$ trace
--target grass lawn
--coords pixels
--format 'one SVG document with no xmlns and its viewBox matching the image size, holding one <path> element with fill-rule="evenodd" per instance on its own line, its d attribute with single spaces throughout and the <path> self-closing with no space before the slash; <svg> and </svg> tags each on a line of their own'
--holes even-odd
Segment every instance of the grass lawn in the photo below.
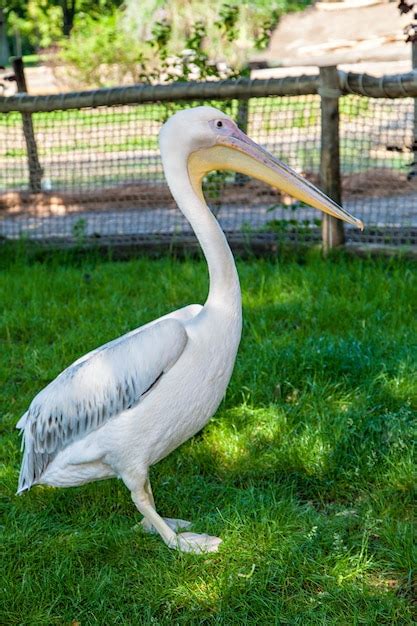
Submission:
<svg viewBox="0 0 417 626">
<path fill-rule="evenodd" d="M 94 347 L 172 309 L 204 300 L 207 286 L 206 267 L 202 261 L 140 258 L 122 263 L 91 256 L 80 260 L 59 255 L 33 264 L 20 255 L 12 260 L 1 257 L 0 296 L 2 308 L 0 335 L 1 423 L 2 551 L 0 624 L 67 624 L 278 624 L 323 625 L 416 624 L 417 556 L 413 533 L 414 478 L 413 449 L 416 443 L 416 304 L 415 265 L 410 261 L 337 258 L 324 261 L 314 252 L 301 259 L 239 261 L 244 303 L 244 334 L 233 377 L 224 403 L 204 431 L 152 469 L 151 478 L 160 514 L 194 520 L 196 531 L 219 535 L 225 540 L 218 554 L 197 557 L 168 550 L 159 538 L 141 533 L 140 518 L 124 485 L 115 479 L 68 490 L 38 487 L 19 497 L 15 496 L 20 456 L 18 435 L 13 426 L 36 393 L 75 358 Z"/>
</svg>

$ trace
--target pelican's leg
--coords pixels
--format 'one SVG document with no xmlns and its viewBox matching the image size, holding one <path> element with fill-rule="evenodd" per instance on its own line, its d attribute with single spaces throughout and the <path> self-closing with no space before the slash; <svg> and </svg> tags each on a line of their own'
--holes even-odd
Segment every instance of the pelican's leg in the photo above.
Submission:
<svg viewBox="0 0 417 626">
<path fill-rule="evenodd" d="M 153 505 L 153 499 L 152 492 L 149 492 L 146 487 L 147 477 L 144 481 L 133 490 L 131 489 L 132 498 L 137 508 L 151 526 L 158 532 L 168 547 L 185 552 L 200 553 L 214 552 L 218 550 L 221 539 L 204 534 L 197 534 L 188 532 L 176 534 L 165 521 L 156 511 Z"/>
<path fill-rule="evenodd" d="M 180 519 L 166 518 L 164 516 L 163 520 L 174 532 L 178 532 L 180 530 L 185 530 L 191 526 L 191 522 L 184 520 Z M 154 509 L 156 510 L 154 499 L 150 482 L 148 477 L 144 483 L 144 488 L 149 498 L 149 500 Z M 145 531 L 149 533 L 154 534 L 158 532 L 152 524 L 151 525 L 145 516 L 141 523 Z"/>
</svg>

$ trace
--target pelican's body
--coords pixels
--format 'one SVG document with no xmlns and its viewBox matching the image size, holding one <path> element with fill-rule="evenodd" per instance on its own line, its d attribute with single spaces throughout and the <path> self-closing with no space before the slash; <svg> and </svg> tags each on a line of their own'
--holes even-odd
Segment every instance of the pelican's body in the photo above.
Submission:
<svg viewBox="0 0 417 626">
<path fill-rule="evenodd" d="M 37 482 L 60 487 L 79 485 L 88 482 L 114 476 L 126 477 L 126 471 L 133 477 L 147 474 L 148 467 L 156 463 L 203 427 L 216 410 L 224 395 L 232 372 L 241 332 L 241 314 L 229 315 L 227 310 L 212 311 L 209 306 L 191 305 L 160 319 L 165 320 L 172 319 L 183 326 L 187 339 L 183 352 L 173 367 L 163 375 L 150 392 L 145 394 L 137 405 L 118 414 L 116 419 L 112 419 L 64 448 L 49 464 Z M 150 325 L 137 329 L 134 333 L 144 332 Z"/>
<path fill-rule="evenodd" d="M 151 531 L 157 531 L 169 546 L 183 551 L 204 552 L 217 550 L 221 539 L 187 532 L 176 532 L 189 526 L 189 522 L 160 517 L 156 511 L 148 477 L 149 468 L 201 429 L 215 412 L 224 395 L 231 376 L 240 339 L 242 322 L 240 287 L 234 260 L 224 235 L 205 202 L 201 190 L 201 179 L 211 169 L 233 169 L 271 183 L 322 210 L 352 223 L 361 224 L 316 189 L 248 139 L 225 114 L 210 107 L 199 107 L 175 114 L 164 126 L 160 135 L 161 152 L 167 181 L 179 207 L 193 227 L 207 260 L 210 277 L 210 288 L 205 306 L 195 304 L 171 313 L 93 351 L 76 361 L 36 396 L 17 426 L 23 431 L 24 453 L 19 482 L 19 493 L 34 485 L 73 486 L 114 476 L 120 477 L 131 492 L 133 500 L 144 517 L 144 527 Z"/>
</svg>

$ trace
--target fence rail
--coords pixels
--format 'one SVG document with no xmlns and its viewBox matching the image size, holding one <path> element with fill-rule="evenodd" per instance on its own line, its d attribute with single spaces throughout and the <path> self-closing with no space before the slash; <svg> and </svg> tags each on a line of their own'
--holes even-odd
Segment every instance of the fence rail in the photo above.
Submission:
<svg viewBox="0 0 417 626">
<path fill-rule="evenodd" d="M 243 79 L 203 82 L 181 82 L 164 85 L 138 85 L 46 95 L 32 95 L 21 93 L 11 96 L 0 96 L 0 113 L 17 111 L 23 113 L 46 112 L 75 109 L 169 101 L 221 100 L 247 98 L 256 98 L 264 96 L 296 96 L 320 94 L 320 73 L 313 75 L 304 75 L 265 79 Z M 338 70 L 339 83 L 337 96 L 352 94 L 375 98 L 394 98 L 417 97 L 417 71 L 376 77 L 363 73 L 346 72 Z"/>
<path fill-rule="evenodd" d="M 362 234 L 348 227 L 345 232 L 321 224 L 318 214 L 287 197 L 239 175 L 214 173 L 207 178 L 205 188 L 209 203 L 232 241 L 281 242 L 312 243 L 322 240 L 322 229 L 328 246 L 341 243 L 366 245 L 417 246 L 417 182 L 413 163 L 416 144 L 413 100 L 417 97 L 417 72 L 377 77 L 326 68 L 315 75 L 262 80 L 241 79 L 233 81 L 132 86 L 43 96 L 24 94 L 0 98 L 0 238 L 28 238 L 43 242 L 61 242 L 63 246 L 75 241 L 140 242 L 189 240 L 189 226 L 176 209 L 164 181 L 156 137 L 161 123 L 179 107 L 208 103 L 221 108 L 245 125 L 252 137 L 338 200 L 339 193 L 347 209 L 363 219 L 367 228 Z M 27 137 L 28 116 L 34 129 L 29 142 Z M 36 189 L 32 183 L 35 164 L 38 172 Z"/>
<path fill-rule="evenodd" d="M 198 101 L 238 99 L 243 98 L 256 98 L 264 96 L 298 96 L 317 93 L 318 85 L 318 76 L 303 75 L 298 77 L 288 77 L 277 79 L 242 79 L 205 82 L 181 82 L 164 85 L 137 85 L 67 93 L 59 94 L 31 96 L 26 94 L 18 94 L 14 96 L 0 97 L 0 112 L 50 112 L 56 110 L 67 110 L 77 108 L 97 107 L 173 101 Z"/>
</svg>

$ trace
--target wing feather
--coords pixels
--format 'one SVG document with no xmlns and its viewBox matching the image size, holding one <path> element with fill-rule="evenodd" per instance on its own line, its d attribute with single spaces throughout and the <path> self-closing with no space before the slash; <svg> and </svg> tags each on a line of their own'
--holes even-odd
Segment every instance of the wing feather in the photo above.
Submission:
<svg viewBox="0 0 417 626">
<path fill-rule="evenodd" d="M 98 428 L 111 418 L 137 404 L 145 393 L 151 393 L 154 386 L 161 376 L 169 370 L 183 352 L 189 337 L 182 322 L 174 317 L 167 317 L 132 332 L 117 340 L 113 341 L 81 358 L 66 369 L 34 398 L 28 410 L 17 424 L 23 431 L 24 453 L 19 481 L 18 492 L 25 490 L 38 481 L 45 469 L 60 451 L 70 444 Z"/>
</svg>

